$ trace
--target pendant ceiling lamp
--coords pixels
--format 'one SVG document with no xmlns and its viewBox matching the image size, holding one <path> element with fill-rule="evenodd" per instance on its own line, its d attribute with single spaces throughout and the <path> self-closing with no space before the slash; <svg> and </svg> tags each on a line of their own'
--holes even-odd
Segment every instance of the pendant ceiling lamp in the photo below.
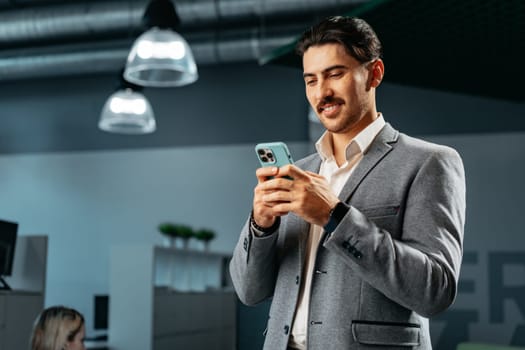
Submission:
<svg viewBox="0 0 525 350">
<path fill-rule="evenodd" d="M 101 130 L 113 133 L 130 134 L 145 134 L 154 132 L 156 129 L 156 123 L 152 107 L 146 97 L 140 92 L 141 87 L 129 83 L 124 81 L 121 75 L 121 83 L 118 90 L 109 97 L 103 107 L 98 125 Z"/>
<path fill-rule="evenodd" d="M 181 23 L 171 0 L 151 0 L 148 5 L 143 18 L 144 25 L 148 29 L 135 40 L 128 56 L 124 73 L 124 77 L 127 81 L 141 86 L 156 87 L 172 87 L 183 86 L 195 82 L 198 78 L 197 66 L 190 48 L 185 39 L 174 30 Z"/>
</svg>

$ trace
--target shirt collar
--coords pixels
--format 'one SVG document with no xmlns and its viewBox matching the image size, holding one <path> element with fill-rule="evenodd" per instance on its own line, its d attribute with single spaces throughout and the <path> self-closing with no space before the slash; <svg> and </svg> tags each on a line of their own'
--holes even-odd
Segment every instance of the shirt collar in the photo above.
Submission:
<svg viewBox="0 0 525 350">
<path fill-rule="evenodd" d="M 348 161 L 356 152 L 365 153 L 370 146 L 372 142 L 377 135 L 386 124 L 382 114 L 379 112 L 379 116 L 370 124 L 352 139 L 346 146 L 346 157 Z M 326 131 L 323 134 L 315 144 L 316 149 L 322 160 L 326 160 L 332 157 L 334 153 L 333 151 L 331 139 L 331 134 Z M 357 150 L 354 148 L 357 147 Z"/>
</svg>

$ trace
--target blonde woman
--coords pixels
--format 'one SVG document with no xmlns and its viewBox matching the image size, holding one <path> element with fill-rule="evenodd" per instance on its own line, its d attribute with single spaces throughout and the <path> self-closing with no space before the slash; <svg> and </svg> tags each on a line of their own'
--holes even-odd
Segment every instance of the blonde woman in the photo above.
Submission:
<svg viewBox="0 0 525 350">
<path fill-rule="evenodd" d="M 64 306 L 54 306 L 43 310 L 36 320 L 33 329 L 31 340 L 31 350 L 85 350 L 84 342 L 85 334 L 84 318 L 82 314 L 75 310 Z"/>
</svg>

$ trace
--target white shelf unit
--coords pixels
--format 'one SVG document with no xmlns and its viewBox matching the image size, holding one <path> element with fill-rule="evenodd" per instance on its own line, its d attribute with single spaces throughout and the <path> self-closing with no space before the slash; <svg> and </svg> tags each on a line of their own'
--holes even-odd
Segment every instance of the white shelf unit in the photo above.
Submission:
<svg viewBox="0 0 525 350">
<path fill-rule="evenodd" d="M 112 350 L 171 350 L 175 349 L 210 350 L 234 350 L 236 345 L 236 298 L 228 278 L 227 266 L 230 256 L 225 254 L 155 246 L 130 245 L 117 246 L 112 249 L 110 261 L 109 335 L 108 342 Z"/>
</svg>

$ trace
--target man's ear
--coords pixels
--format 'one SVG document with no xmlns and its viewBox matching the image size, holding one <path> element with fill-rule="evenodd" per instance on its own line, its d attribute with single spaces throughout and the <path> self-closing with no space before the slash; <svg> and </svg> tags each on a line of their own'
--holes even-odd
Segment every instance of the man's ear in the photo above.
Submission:
<svg viewBox="0 0 525 350">
<path fill-rule="evenodd" d="M 384 74 L 384 64 L 382 60 L 381 59 L 377 59 L 372 63 L 370 81 L 370 87 L 377 88 L 380 84 L 382 81 Z"/>
</svg>

